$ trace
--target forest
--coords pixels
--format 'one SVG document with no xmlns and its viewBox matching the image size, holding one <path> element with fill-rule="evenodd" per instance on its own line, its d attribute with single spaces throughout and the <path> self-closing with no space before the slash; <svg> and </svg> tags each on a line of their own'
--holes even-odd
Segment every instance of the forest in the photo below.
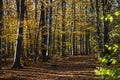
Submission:
<svg viewBox="0 0 120 80">
<path fill-rule="evenodd" d="M 0 0 L 0 80 L 120 80 L 120 0 Z"/>
</svg>

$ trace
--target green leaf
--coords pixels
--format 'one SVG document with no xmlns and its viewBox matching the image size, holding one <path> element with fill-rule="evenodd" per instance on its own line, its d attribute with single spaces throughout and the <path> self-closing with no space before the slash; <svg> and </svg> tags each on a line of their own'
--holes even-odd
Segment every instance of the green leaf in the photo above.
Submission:
<svg viewBox="0 0 120 80">
<path fill-rule="evenodd" d="M 116 44 L 114 44 L 114 47 L 116 48 L 120 47 Z"/>
<path fill-rule="evenodd" d="M 119 46 L 116 44 L 114 44 L 113 48 L 114 52 L 117 52 Z"/>
<path fill-rule="evenodd" d="M 106 58 L 104 58 L 100 61 L 103 63 L 106 62 Z"/>
<path fill-rule="evenodd" d="M 108 46 L 108 50 L 112 50 L 112 49 L 111 45 L 109 48 Z"/>
<path fill-rule="evenodd" d="M 107 14 L 107 17 L 105 18 L 106 22 L 111 16 L 111 14 Z"/>
<path fill-rule="evenodd" d="M 113 22 L 114 19 L 113 16 L 110 16 L 109 18 L 110 22 Z"/>
<path fill-rule="evenodd" d="M 117 62 L 117 60 L 113 58 L 109 61 L 112 61 L 112 64 L 116 64 Z"/>
<path fill-rule="evenodd" d="M 115 14 L 115 16 L 119 16 L 120 15 L 120 11 L 116 11 Z"/>
<path fill-rule="evenodd" d="M 109 47 L 107 43 L 105 46 L 107 49 Z"/>
</svg>

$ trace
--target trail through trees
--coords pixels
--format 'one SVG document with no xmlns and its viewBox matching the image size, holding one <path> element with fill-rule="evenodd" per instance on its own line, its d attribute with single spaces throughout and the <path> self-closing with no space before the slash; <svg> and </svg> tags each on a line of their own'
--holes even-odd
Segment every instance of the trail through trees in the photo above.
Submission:
<svg viewBox="0 0 120 80">
<path fill-rule="evenodd" d="M 6 68 L 3 69 L 3 73 L 4 74 L 0 75 L 0 79 L 11 80 L 19 80 L 17 79 L 22 80 L 82 80 L 80 79 L 84 80 L 88 79 L 86 80 L 92 79 L 92 80 L 96 79 L 96 77 L 94 73 L 94 70 L 96 66 L 95 62 L 94 55 L 90 54 L 92 55 L 82 55 L 70 56 L 66 58 L 60 60 L 60 59 L 57 60 L 55 64 L 56 65 L 51 65 L 54 64 L 50 61 L 49 63 L 43 63 L 33 64 L 33 62 L 29 63 L 29 65 L 22 69 L 15 69 L 13 70 Z"/>
</svg>

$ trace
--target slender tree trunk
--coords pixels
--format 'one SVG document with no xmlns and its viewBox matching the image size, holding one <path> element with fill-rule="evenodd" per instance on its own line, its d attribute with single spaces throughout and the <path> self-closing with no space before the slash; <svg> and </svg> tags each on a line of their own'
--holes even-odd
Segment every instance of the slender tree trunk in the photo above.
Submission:
<svg viewBox="0 0 120 80">
<path fill-rule="evenodd" d="M 0 0 L 0 68 L 1 70 L 2 60 L 2 37 L 1 39 L 2 34 L 3 24 L 3 0 Z"/>
<path fill-rule="evenodd" d="M 53 33 L 52 37 L 53 35 L 52 40 L 53 44 L 52 45 L 52 54 L 55 54 L 56 51 L 55 46 L 56 45 L 55 41 L 56 37 L 55 39 L 56 35 L 56 28 L 58 25 L 57 26 L 58 20 L 57 16 L 58 17 L 57 13 L 58 15 L 58 8 L 57 5 L 54 12 L 55 18 L 54 17 L 55 20 Z"/>
<path fill-rule="evenodd" d="M 23 54 L 23 27 L 24 15 L 25 1 L 26 0 L 16 0 L 17 6 L 18 18 L 19 20 L 18 25 L 18 29 L 17 33 L 18 35 L 16 39 L 16 48 L 14 56 L 14 61 L 12 67 L 13 68 L 22 68 L 21 61 L 20 63 L 21 57 L 22 52 Z"/>
<path fill-rule="evenodd" d="M 97 31 L 97 35 L 96 39 L 97 37 L 98 47 L 98 52 L 100 49 L 100 52 L 96 54 L 95 53 L 96 57 L 95 55 L 96 58 L 100 57 L 100 54 L 99 53 L 102 52 L 103 52 L 102 47 L 102 38 L 100 28 L 102 25 L 100 24 L 102 24 L 100 20 L 100 4 L 99 6 L 100 1 L 98 0 L 96 0 L 96 23 Z"/>
<path fill-rule="evenodd" d="M 25 45 L 24 45 L 26 49 L 25 50 L 23 55 L 22 60 L 24 60 L 24 65 L 27 65 L 28 59 L 29 54 L 33 52 L 31 52 L 32 50 L 31 46 L 32 47 L 31 42 L 30 44 L 28 43 Z M 27 34 L 25 37 L 27 39 L 24 41 L 29 40 L 31 39 L 30 27 L 28 26 L 26 30 Z M 26 4 L 25 6 L 25 14 L 24 12 L 25 16 L 25 20 L 27 21 L 29 17 L 28 16 L 28 9 Z M 27 4 L 27 0 L 25 3 Z M 29 24 L 27 23 L 26 23 L 27 25 Z"/>
<path fill-rule="evenodd" d="M 102 42 L 101 38 L 102 38 L 100 33 L 101 33 L 100 29 L 101 25 L 99 16 L 100 16 L 99 12 L 100 14 L 99 9 L 99 0 L 96 0 L 96 19 L 97 31 L 97 36 L 98 46 L 100 50 L 102 47 Z"/>
<path fill-rule="evenodd" d="M 80 52 L 78 53 L 82 54 L 82 34 L 80 34 L 80 42 L 79 40 Z M 80 6 L 80 14 L 79 12 L 80 16 L 80 19 L 79 20 L 80 24 L 81 24 L 82 24 L 81 13 L 82 13 L 81 9 L 82 11 L 82 4 L 80 4 L 79 8 Z M 80 30 L 79 28 L 80 33 L 82 30 L 82 26 L 80 25 Z M 79 1 L 80 1 L 81 0 L 79 0 Z"/>
<path fill-rule="evenodd" d="M 47 37 L 47 53 L 45 53 L 49 56 L 52 52 L 51 48 L 52 49 L 51 45 L 52 43 L 52 7 L 50 5 L 46 10 L 46 20 L 48 28 L 47 29 L 48 34 Z M 48 0 L 48 4 L 51 4 L 52 2 L 52 0 Z"/>
<path fill-rule="evenodd" d="M 34 62 L 35 64 L 37 60 L 37 56 L 39 53 L 38 47 L 39 39 L 40 30 L 39 32 L 40 29 L 40 26 L 38 26 L 38 30 L 35 35 L 35 39 L 34 52 Z M 37 6 L 38 2 L 39 1 L 35 0 L 35 23 L 37 20 Z"/>
<path fill-rule="evenodd" d="M 109 33 L 108 35 L 109 31 L 108 28 L 109 24 L 107 20 L 106 22 L 105 18 L 103 21 L 104 31 L 104 45 L 109 44 Z M 107 7 L 109 7 L 107 3 L 108 3 L 108 0 L 102 0 L 102 4 L 103 16 L 106 16 L 109 11 Z M 108 55 L 108 50 L 105 46 L 104 48 L 104 53 L 107 53 Z"/>
<path fill-rule="evenodd" d="M 46 15 L 45 10 L 46 12 L 45 5 L 42 1 L 41 4 L 41 8 L 40 21 L 40 25 L 38 25 L 42 27 L 42 34 L 41 32 L 42 38 L 42 44 L 41 42 L 42 51 L 41 49 L 42 55 L 42 61 L 45 62 L 47 61 L 47 54 L 46 56 L 47 48 L 47 36 L 46 32 L 47 34 L 47 29 L 45 25 L 46 25 L 45 22 L 46 22 L 46 18 L 45 13 Z"/>
<path fill-rule="evenodd" d="M 85 50 L 85 54 L 88 55 L 89 53 L 89 30 L 85 30 L 85 34 L 86 32 L 85 37 L 85 48 L 86 46 Z M 86 15 L 85 22 L 89 23 L 88 22 L 88 17 L 87 19 L 88 13 L 88 6 L 86 4 L 85 15 Z M 89 26 L 85 25 L 87 29 L 87 27 Z"/>
<path fill-rule="evenodd" d="M 80 54 L 83 54 L 83 50 L 82 45 L 83 41 L 82 40 L 82 34 L 80 34 Z M 82 31 L 81 29 L 80 31 Z"/>
<path fill-rule="evenodd" d="M 88 30 L 86 32 L 86 53 L 87 55 L 90 54 L 90 34 Z"/>
<path fill-rule="evenodd" d="M 88 31 L 86 31 L 85 40 L 85 54 L 88 54 Z"/>
<path fill-rule="evenodd" d="M 76 40 L 77 42 L 75 33 L 76 29 L 76 16 L 75 18 L 76 10 L 75 6 L 76 8 L 75 1 L 73 0 L 72 6 L 73 8 L 73 55 L 77 54 L 76 51 Z"/>
<path fill-rule="evenodd" d="M 62 32 L 63 30 L 62 39 L 62 56 L 65 56 L 66 54 L 66 41 L 65 28 L 65 22 L 66 10 L 66 4 L 65 0 L 62 0 Z"/>
</svg>

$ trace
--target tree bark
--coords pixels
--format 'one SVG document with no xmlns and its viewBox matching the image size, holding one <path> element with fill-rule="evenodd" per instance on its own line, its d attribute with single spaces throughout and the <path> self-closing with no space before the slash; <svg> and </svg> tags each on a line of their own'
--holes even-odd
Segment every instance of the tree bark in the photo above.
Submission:
<svg viewBox="0 0 120 80">
<path fill-rule="evenodd" d="M 40 31 L 40 26 L 38 26 L 37 30 L 38 28 L 38 30 L 35 35 L 35 39 L 34 52 L 34 62 L 35 64 L 37 60 L 37 56 L 39 53 L 38 47 L 39 39 L 38 41 L 40 32 L 39 29 Z M 35 0 L 35 21 L 37 21 L 37 6 L 38 2 L 39 1 Z"/>
<path fill-rule="evenodd" d="M 39 26 L 43 27 L 42 28 L 42 33 L 41 31 L 42 39 L 42 44 L 41 42 L 42 51 L 41 49 L 42 55 L 42 62 L 47 62 L 47 58 L 46 54 L 47 48 L 47 36 L 46 32 L 47 34 L 47 29 L 45 25 L 46 25 L 46 14 L 45 16 L 46 12 L 45 14 L 46 8 L 45 10 L 45 5 L 42 1 L 41 4 L 41 8 L 40 21 Z"/>
<path fill-rule="evenodd" d="M 65 0 L 62 0 L 62 32 L 63 30 L 62 39 L 62 56 L 65 56 L 66 54 L 66 41 L 65 28 L 65 22 L 66 10 L 66 4 Z"/>
<path fill-rule="evenodd" d="M 102 38 L 100 34 L 101 30 L 100 32 L 100 25 L 101 27 L 100 23 L 101 25 L 100 20 L 99 15 L 100 17 L 99 12 L 99 0 L 96 0 L 96 19 L 97 31 L 97 36 L 98 46 L 101 50 L 102 46 L 102 42 L 101 38 Z"/>
<path fill-rule="evenodd" d="M 2 37 L 1 39 L 2 34 L 3 24 L 3 0 L 0 0 L 0 68 L 1 70 L 2 60 Z"/>
<path fill-rule="evenodd" d="M 22 65 L 20 61 L 21 59 L 21 55 L 23 52 L 23 28 L 24 14 L 25 4 L 25 0 L 16 0 L 17 5 L 18 19 L 19 19 L 18 24 L 18 29 L 17 33 L 18 35 L 16 39 L 16 48 L 14 56 L 14 60 L 13 64 L 11 68 L 22 68 Z"/>
<path fill-rule="evenodd" d="M 74 7 L 76 7 L 75 2 L 74 0 L 72 4 L 73 10 L 73 55 L 77 54 L 76 51 L 77 51 L 76 48 L 76 40 L 77 42 L 75 33 L 76 29 L 76 17 L 75 16 L 76 12 L 76 8 Z"/>
<path fill-rule="evenodd" d="M 104 19 L 103 21 L 104 31 L 104 45 L 109 44 L 109 31 L 108 26 L 109 28 L 109 22 Z M 109 13 L 107 12 L 110 12 L 110 7 L 108 3 L 108 0 L 102 0 L 102 4 L 103 16 L 105 16 Z M 108 54 L 109 51 L 108 50 L 105 46 L 104 48 L 104 53 Z"/>
<path fill-rule="evenodd" d="M 47 31 L 48 32 L 47 39 L 47 53 L 46 53 L 48 57 L 52 52 L 52 46 L 51 48 L 52 40 L 52 7 L 50 5 L 48 8 L 47 6 L 46 12 L 46 16 L 47 28 L 48 26 Z M 50 4 L 52 3 L 52 0 L 48 0 L 47 3 Z"/>
</svg>

